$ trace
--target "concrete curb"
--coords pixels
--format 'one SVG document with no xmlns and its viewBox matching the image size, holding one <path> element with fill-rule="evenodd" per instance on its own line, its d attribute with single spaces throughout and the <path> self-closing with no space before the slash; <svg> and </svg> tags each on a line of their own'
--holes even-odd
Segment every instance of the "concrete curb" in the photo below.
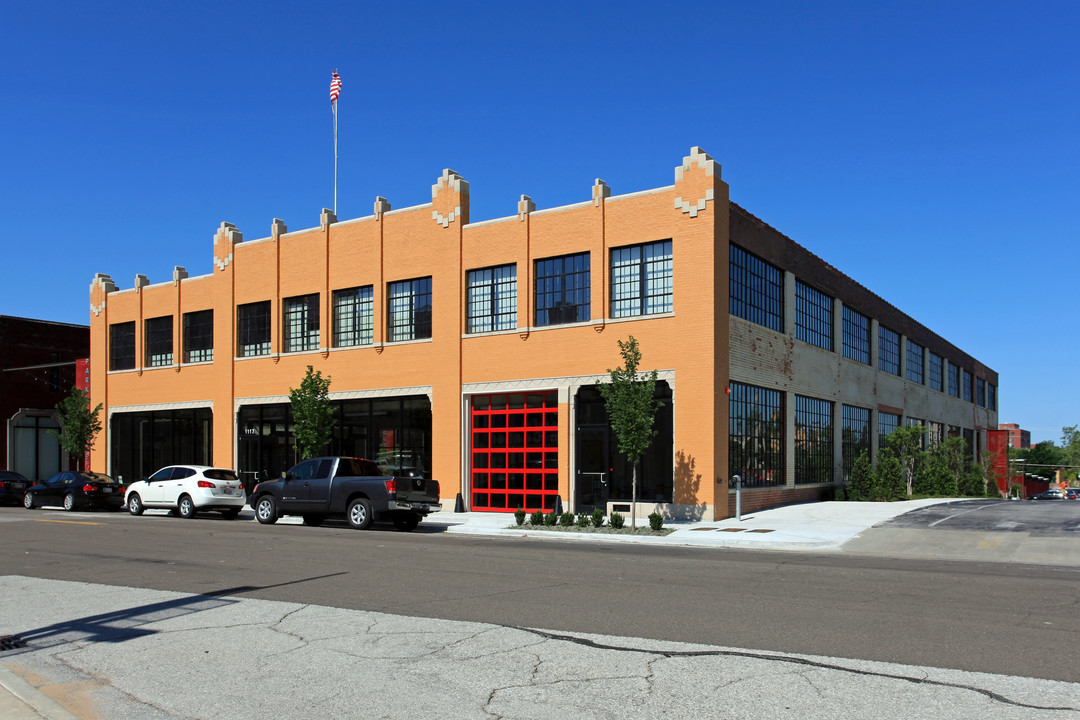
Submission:
<svg viewBox="0 0 1080 720">
<path fill-rule="evenodd" d="M 79 720 L 79 718 L 12 671 L 5 668 L 0 668 L 0 685 L 14 700 L 10 703 L 0 698 L 0 709 L 4 710 L 4 717 L 8 720 L 24 720 L 46 718 L 46 720 Z M 22 703 L 22 709 L 15 703 Z"/>
</svg>

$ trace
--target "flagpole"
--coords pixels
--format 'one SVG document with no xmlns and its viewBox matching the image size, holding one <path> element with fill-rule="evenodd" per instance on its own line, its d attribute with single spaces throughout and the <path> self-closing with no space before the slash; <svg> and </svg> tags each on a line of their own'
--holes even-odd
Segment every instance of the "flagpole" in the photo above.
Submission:
<svg viewBox="0 0 1080 720">
<path fill-rule="evenodd" d="M 337 212 L 338 178 L 338 108 L 336 100 L 333 104 L 333 117 L 334 139 L 334 212 L 336 218 Z"/>
</svg>

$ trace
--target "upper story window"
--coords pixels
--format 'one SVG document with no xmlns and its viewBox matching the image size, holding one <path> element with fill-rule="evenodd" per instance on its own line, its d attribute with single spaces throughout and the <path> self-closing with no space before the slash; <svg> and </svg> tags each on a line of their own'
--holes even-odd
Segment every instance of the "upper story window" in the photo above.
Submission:
<svg viewBox="0 0 1080 720">
<path fill-rule="evenodd" d="M 427 277 L 390 283 L 388 287 L 388 301 L 387 336 L 389 342 L 403 341 L 432 338 L 432 278 Z"/>
<path fill-rule="evenodd" d="M 145 320 L 145 364 L 149 367 L 157 367 L 173 365 L 173 318 L 171 315 Z"/>
<path fill-rule="evenodd" d="M 333 305 L 333 347 L 348 347 L 362 345 L 369 345 L 373 343 L 373 285 L 333 291 L 332 299 Z"/>
<path fill-rule="evenodd" d="M 671 312 L 672 308 L 672 242 L 668 240 L 612 249 L 611 254 L 611 317 L 616 318 Z"/>
<path fill-rule="evenodd" d="M 929 351 L 928 370 L 928 374 L 929 386 L 933 389 L 939 391 L 943 391 L 943 357 Z"/>
<path fill-rule="evenodd" d="M 136 365 L 135 360 L 135 321 L 120 323 L 109 325 L 109 351 L 110 357 L 109 370 L 121 370 L 134 369 Z"/>
<path fill-rule="evenodd" d="M 898 333 L 883 326 L 879 326 L 879 369 L 892 375 L 900 375 L 900 337 Z"/>
<path fill-rule="evenodd" d="M 949 361 L 947 368 L 948 394 L 958 398 L 960 397 L 960 368 Z"/>
<path fill-rule="evenodd" d="M 845 305 L 843 309 L 843 351 L 844 357 L 869 365 L 870 361 L 870 319 L 864 315 Z"/>
<path fill-rule="evenodd" d="M 271 350 L 271 301 L 261 301 L 237 306 L 238 357 L 246 357 L 268 355 Z"/>
<path fill-rule="evenodd" d="M 536 326 L 558 325 L 589 320 L 591 304 L 590 256 L 588 252 L 536 261 Z"/>
<path fill-rule="evenodd" d="M 764 326 L 777 332 L 784 332 L 784 280 L 783 271 L 732 243 L 729 248 L 729 314 Z"/>
<path fill-rule="evenodd" d="M 973 382 L 973 378 L 972 374 L 966 370 L 962 370 L 961 391 L 962 389 L 962 399 L 968 402 L 973 402 L 973 392 L 972 388 Z"/>
<path fill-rule="evenodd" d="M 981 378 L 976 378 L 976 401 L 979 406 L 986 407 L 986 381 Z"/>
<path fill-rule="evenodd" d="M 467 302 L 466 333 L 476 333 L 515 329 L 517 325 L 517 297 L 516 264 L 510 264 L 482 269 L 469 270 L 467 274 Z"/>
<path fill-rule="evenodd" d="M 797 280 L 795 289 L 796 321 L 796 338 L 829 351 L 833 351 L 833 298 Z"/>
<path fill-rule="evenodd" d="M 314 350 L 319 349 L 320 341 L 320 317 L 319 294 L 311 294 L 284 299 L 283 303 L 284 343 L 284 352 L 294 352 Z"/>
<path fill-rule="evenodd" d="M 183 362 L 188 363 L 213 361 L 213 310 L 196 311 L 183 314 Z"/>
<path fill-rule="evenodd" d="M 988 383 L 987 392 L 987 408 L 992 411 L 997 411 L 996 402 L 996 386 Z"/>
<path fill-rule="evenodd" d="M 923 368 L 924 358 L 924 348 L 920 345 L 908 339 L 907 344 L 906 371 L 908 380 L 922 384 L 924 381 L 924 372 Z"/>
</svg>

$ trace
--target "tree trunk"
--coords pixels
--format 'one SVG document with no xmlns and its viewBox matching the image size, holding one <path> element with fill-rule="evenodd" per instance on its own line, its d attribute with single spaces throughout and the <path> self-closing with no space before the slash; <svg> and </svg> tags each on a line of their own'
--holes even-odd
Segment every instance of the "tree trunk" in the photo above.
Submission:
<svg viewBox="0 0 1080 720">
<path fill-rule="evenodd" d="M 632 487 L 631 510 L 631 530 L 633 534 L 636 530 L 636 517 L 637 473 L 636 474 L 637 464 L 636 462 L 632 464 Z"/>
</svg>

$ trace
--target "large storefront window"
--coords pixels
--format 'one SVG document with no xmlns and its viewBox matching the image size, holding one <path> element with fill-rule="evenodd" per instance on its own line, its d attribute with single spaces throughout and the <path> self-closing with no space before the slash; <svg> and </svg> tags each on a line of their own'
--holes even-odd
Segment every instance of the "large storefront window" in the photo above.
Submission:
<svg viewBox="0 0 1080 720">
<path fill-rule="evenodd" d="M 398 397 L 334 402 L 336 420 L 330 445 L 323 450 L 326 454 L 359 457 L 375 461 L 385 475 L 430 478 L 432 425 L 430 401 L 427 396 Z M 277 477 L 300 461 L 292 431 L 293 423 L 289 404 L 243 406 L 239 412 L 239 472 L 249 490 L 257 480 Z"/>
<path fill-rule="evenodd" d="M 553 510 L 558 493 L 558 399 L 556 391 L 472 396 L 470 412 L 471 442 L 471 506 L 473 510 L 491 511 L 526 510 Z"/>
<path fill-rule="evenodd" d="M 59 441 L 50 431 L 59 432 L 60 426 L 53 411 L 43 411 L 23 410 L 16 414 L 9 422 L 12 440 L 8 460 L 10 469 L 35 482 L 42 482 L 62 469 L 62 453 Z"/>
<path fill-rule="evenodd" d="M 633 498 L 632 485 L 632 468 L 618 449 L 618 442 L 611 428 L 604 401 L 596 386 L 585 386 L 578 391 L 576 401 L 576 462 L 575 467 L 576 505 L 579 512 L 597 507 L 606 509 L 607 501 L 629 502 Z M 670 387 L 665 381 L 658 381 L 653 399 L 664 404 L 656 413 L 654 423 L 657 435 L 639 462 L 637 480 L 637 502 L 673 503 L 673 399 Z"/>
<path fill-rule="evenodd" d="M 763 388 L 732 381 L 729 400 L 729 479 L 739 474 L 744 487 L 782 486 L 786 483 L 785 460 L 785 418 L 783 393 L 778 390 Z"/>
<path fill-rule="evenodd" d="M 213 428 L 212 411 L 208 408 L 113 414 L 111 420 L 111 475 L 127 483 L 143 479 L 162 467 L 173 464 L 189 464 L 212 465 L 212 432 Z"/>
<path fill-rule="evenodd" d="M 832 423 L 833 403 L 829 401 L 796 395 L 795 400 L 795 483 L 800 484 L 833 482 L 833 469 L 832 456 L 833 438 Z"/>
</svg>

